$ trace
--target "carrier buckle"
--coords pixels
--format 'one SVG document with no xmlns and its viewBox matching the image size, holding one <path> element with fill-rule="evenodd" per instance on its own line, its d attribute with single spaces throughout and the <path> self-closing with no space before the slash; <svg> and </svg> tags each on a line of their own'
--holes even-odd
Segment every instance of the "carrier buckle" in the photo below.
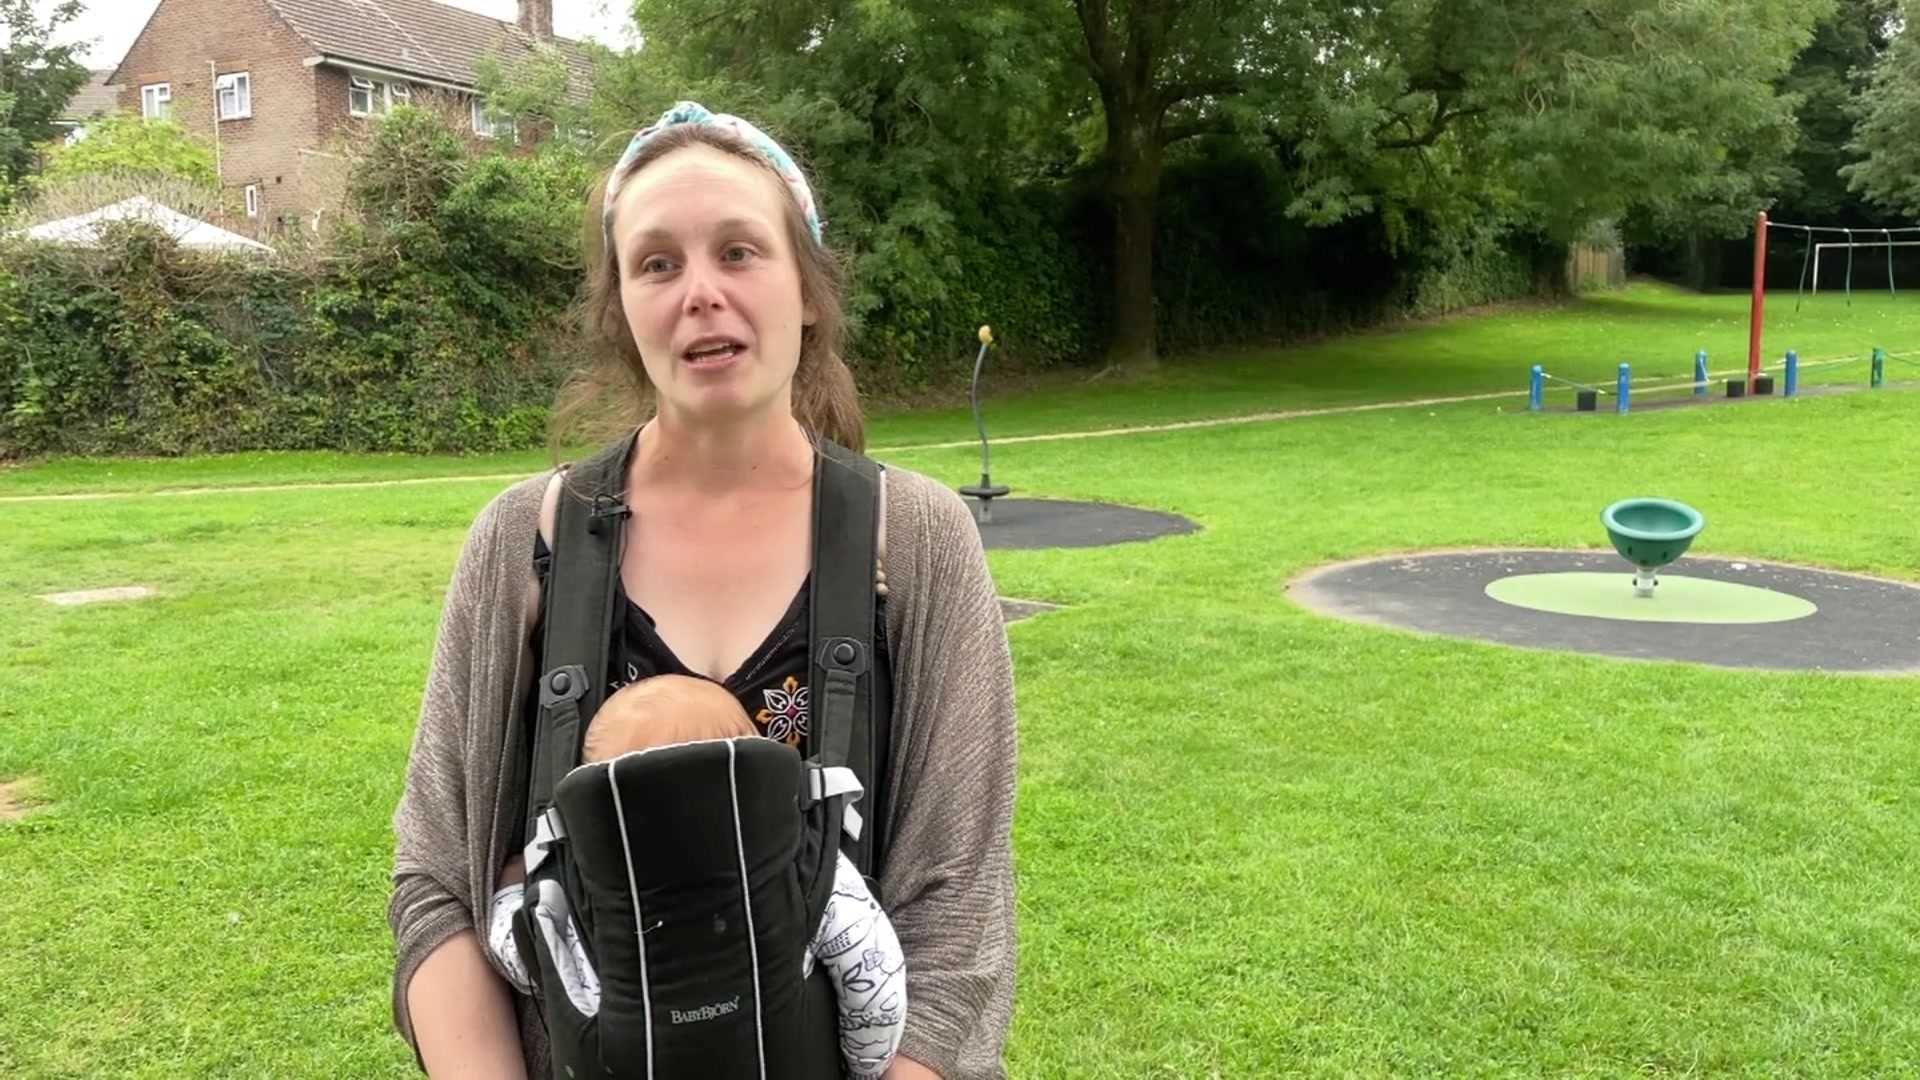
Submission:
<svg viewBox="0 0 1920 1080">
<path fill-rule="evenodd" d="M 864 789 L 853 769 L 843 766 L 825 767 L 810 765 L 807 771 L 808 798 L 807 809 L 827 799 L 839 796 L 850 796 L 843 809 L 843 827 L 850 837 L 856 841 L 860 838 L 863 820 L 852 804 L 864 795 Z"/>
<path fill-rule="evenodd" d="M 555 807 L 548 807 L 536 820 L 534 837 L 525 845 L 523 853 L 526 874 L 530 877 L 543 863 L 554 845 L 566 838 L 564 826 Z"/>
<path fill-rule="evenodd" d="M 582 699 L 588 688 L 588 680 L 584 667 L 576 664 L 560 667 L 543 674 L 540 680 L 540 704 L 543 709 L 551 708 L 563 703 Z"/>
<path fill-rule="evenodd" d="M 864 794 L 864 789 L 857 776 L 851 768 L 843 766 L 824 767 L 815 765 L 808 768 L 808 781 L 810 804 L 830 798 L 851 794 L 856 801 Z"/>
<path fill-rule="evenodd" d="M 829 672 L 844 672 L 855 677 L 866 674 L 869 664 L 867 650 L 863 643 L 852 638 L 836 637 L 825 640 L 815 654 L 817 662 Z"/>
</svg>

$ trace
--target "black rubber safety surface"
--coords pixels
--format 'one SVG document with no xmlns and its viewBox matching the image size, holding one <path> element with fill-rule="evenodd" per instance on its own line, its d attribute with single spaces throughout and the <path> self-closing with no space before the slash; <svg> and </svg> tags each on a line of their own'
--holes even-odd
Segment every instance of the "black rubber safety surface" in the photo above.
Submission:
<svg viewBox="0 0 1920 1080">
<path fill-rule="evenodd" d="M 1752 624 L 1656 623 L 1560 614 L 1508 605 L 1486 595 L 1487 583 L 1507 575 L 1584 571 L 1619 573 L 1623 588 L 1630 588 L 1632 568 L 1614 552 L 1522 549 L 1400 555 L 1335 564 L 1299 576 L 1286 587 L 1289 597 L 1311 610 L 1342 618 L 1523 647 L 1573 651 L 1637 659 L 1683 661 L 1724 667 L 1920 675 L 1920 585 L 1789 564 L 1688 555 L 1661 572 L 1766 588 L 1804 598 L 1817 606 L 1816 613 L 1792 621 Z"/>
<path fill-rule="evenodd" d="M 1198 531 L 1198 525 L 1180 515 L 1113 504 L 1061 500 L 998 498 L 990 502 L 990 521 L 979 523 L 979 503 L 968 499 L 985 546 L 989 549 L 1085 548 L 1146 541 Z"/>
</svg>

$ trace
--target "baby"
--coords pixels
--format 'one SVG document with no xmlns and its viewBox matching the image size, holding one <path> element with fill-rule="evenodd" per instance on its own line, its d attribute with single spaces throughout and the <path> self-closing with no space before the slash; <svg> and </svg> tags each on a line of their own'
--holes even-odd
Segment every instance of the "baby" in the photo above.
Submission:
<svg viewBox="0 0 1920 1080">
<path fill-rule="evenodd" d="M 839 1000 L 839 1036 L 848 1074 L 858 1080 L 878 1080 L 895 1055 L 904 1029 L 906 992 L 905 959 L 892 925 L 851 860 L 841 852 L 830 899 L 804 959 L 803 975 L 810 974 L 814 961 L 825 964 Z M 696 741 L 756 737 L 758 733 L 737 699 L 720 684 L 697 677 L 665 675 L 635 681 L 607 698 L 590 723 L 583 744 L 583 763 L 606 761 L 631 752 Z M 490 949 L 521 993 L 533 992 L 525 967 L 512 938 L 512 921 L 523 902 L 524 858 L 515 854 L 499 876 L 488 937 Z M 577 959 L 592 977 L 583 949 Z"/>
</svg>

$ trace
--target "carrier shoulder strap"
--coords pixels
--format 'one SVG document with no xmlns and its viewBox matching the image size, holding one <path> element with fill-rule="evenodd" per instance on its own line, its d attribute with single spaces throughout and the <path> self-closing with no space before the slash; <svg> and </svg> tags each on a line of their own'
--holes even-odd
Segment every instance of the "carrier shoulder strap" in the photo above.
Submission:
<svg viewBox="0 0 1920 1080">
<path fill-rule="evenodd" d="M 814 497 L 813 576 L 809 601 L 811 714 L 809 754 L 817 775 L 831 768 L 849 768 L 863 789 L 858 812 L 848 805 L 846 795 L 831 794 L 832 784 L 818 789 L 825 814 L 821 826 L 821 863 L 813 877 L 823 893 L 830 890 L 837 853 L 844 847 L 863 875 L 874 877 L 885 814 L 881 806 L 885 757 L 875 741 L 891 721 L 877 712 L 890 709 L 876 689 L 876 569 L 881 465 L 821 438 Z"/>
<path fill-rule="evenodd" d="M 569 469 L 557 505 L 542 652 L 544 669 L 539 673 L 539 698 L 527 809 L 530 838 L 541 814 L 552 804 L 554 787 L 579 761 L 586 725 L 605 696 L 624 520 L 630 513 L 623 490 L 636 431 Z"/>
</svg>

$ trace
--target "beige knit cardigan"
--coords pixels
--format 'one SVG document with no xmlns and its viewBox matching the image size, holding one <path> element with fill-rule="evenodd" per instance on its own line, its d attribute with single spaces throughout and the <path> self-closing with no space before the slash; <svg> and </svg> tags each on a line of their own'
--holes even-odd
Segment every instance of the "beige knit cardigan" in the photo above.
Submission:
<svg viewBox="0 0 1920 1080">
<path fill-rule="evenodd" d="M 884 549 L 887 619 L 895 673 L 892 752 L 886 833 L 890 850 L 878 880 L 907 958 L 909 1013 L 900 1052 L 953 1080 L 1003 1076 L 1002 1052 L 1012 1013 L 1016 945 L 1011 830 L 1015 791 L 1015 700 L 1009 646 L 977 528 L 959 495 L 919 474 L 892 466 L 885 472 Z M 470 528 L 447 591 L 401 798 L 394 816 L 396 850 L 388 918 L 397 944 L 392 1003 L 397 1030 L 418 1052 L 406 1007 L 407 985 L 422 961 L 449 936 L 486 923 L 496 873 L 508 856 L 525 783 L 523 694 L 534 675 L 525 626 L 538 509 L 551 472 L 513 485 L 486 504 Z M 545 1035 L 528 999 L 514 995 L 530 1076 L 546 1075 Z"/>
</svg>

